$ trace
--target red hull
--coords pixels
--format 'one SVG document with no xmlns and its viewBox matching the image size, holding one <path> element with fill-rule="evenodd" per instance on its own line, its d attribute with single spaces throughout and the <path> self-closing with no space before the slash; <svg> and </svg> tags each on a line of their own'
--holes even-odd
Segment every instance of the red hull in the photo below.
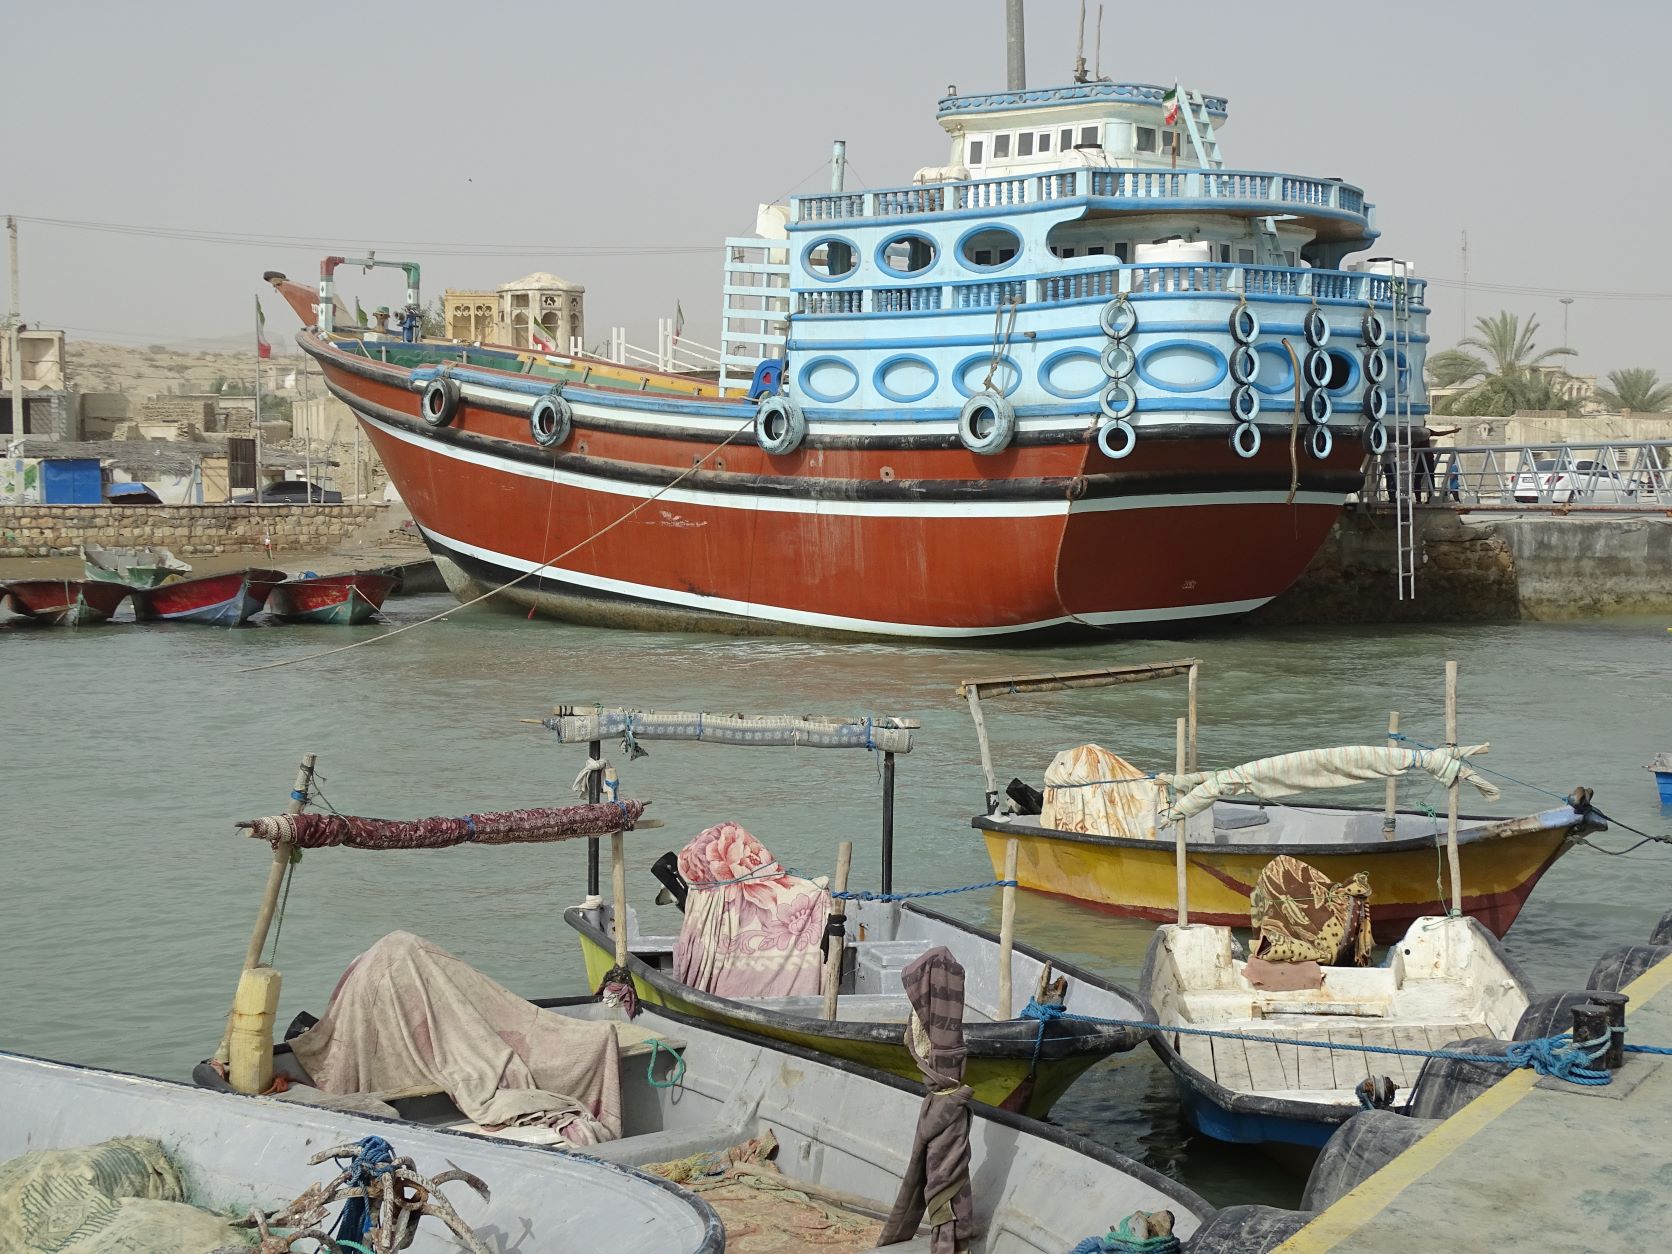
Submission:
<svg viewBox="0 0 1672 1254">
<path fill-rule="evenodd" d="M 301 619 L 354 622 L 364 621 L 379 610 L 396 580 L 391 576 L 367 572 L 286 581 L 273 588 L 267 607 L 271 615 L 282 620 Z"/>
<path fill-rule="evenodd" d="M 209 575 L 136 591 L 133 595 L 136 617 L 142 620 L 191 621 L 233 626 L 241 624 L 264 606 L 273 588 L 287 577 L 282 571 L 258 568 L 217 575 Z"/>
<path fill-rule="evenodd" d="M 693 472 L 693 463 L 736 429 L 662 434 L 650 423 L 607 419 L 633 407 L 657 415 L 655 401 L 592 389 L 612 410 L 592 426 L 579 391 L 574 432 L 557 451 L 536 447 L 524 412 L 466 398 L 447 428 L 425 426 L 405 369 L 357 360 L 304 335 L 334 391 L 354 407 L 432 549 L 470 576 L 473 592 L 521 578 L 506 597 L 591 621 L 751 630 L 809 629 L 936 637 L 978 636 L 1076 626 L 1104 627 L 1221 617 L 1253 610 L 1296 580 L 1332 526 L 1346 493 L 1357 487 L 1362 451 L 1344 437 L 1326 462 L 1302 456 L 1294 504 L 1287 442 L 1270 438 L 1255 459 L 1238 458 L 1222 431 L 1144 440 L 1119 463 L 1103 456 L 1085 437 L 1015 445 L 995 457 L 915 441 L 809 444 L 788 457 L 768 456 L 745 430 Z M 700 410 L 748 425 L 751 408 L 710 403 Z"/>
<path fill-rule="evenodd" d="M 18 613 L 46 622 L 65 622 L 71 625 L 82 625 L 105 621 L 112 616 L 132 591 L 128 585 L 98 580 L 25 580 L 4 585 L 4 590 Z"/>
</svg>

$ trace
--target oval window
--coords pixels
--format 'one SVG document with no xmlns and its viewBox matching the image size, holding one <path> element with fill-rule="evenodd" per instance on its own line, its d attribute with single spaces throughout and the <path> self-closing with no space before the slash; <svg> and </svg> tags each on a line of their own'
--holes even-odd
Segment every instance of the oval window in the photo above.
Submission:
<svg viewBox="0 0 1672 1254">
<path fill-rule="evenodd" d="M 960 241 L 959 250 L 963 263 L 971 269 L 984 270 L 1003 268 L 1014 262 L 1021 250 L 1022 243 L 1018 233 L 1003 227 L 981 227 L 966 234 Z"/>
<path fill-rule="evenodd" d="M 936 247 L 934 241 L 922 234 L 907 233 L 893 237 L 885 242 L 878 248 L 876 260 L 879 267 L 893 274 L 903 276 L 918 274 L 930 268 L 936 259 Z"/>
<path fill-rule="evenodd" d="M 803 260 L 804 266 L 814 277 L 828 281 L 842 278 L 852 273 L 857 267 L 857 253 L 855 247 L 850 241 L 835 237 L 817 240 L 806 249 Z"/>
</svg>

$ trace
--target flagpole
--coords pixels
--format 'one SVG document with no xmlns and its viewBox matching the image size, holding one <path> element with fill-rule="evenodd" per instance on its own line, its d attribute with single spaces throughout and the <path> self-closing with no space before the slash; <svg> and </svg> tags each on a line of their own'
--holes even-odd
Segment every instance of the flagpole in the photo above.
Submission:
<svg viewBox="0 0 1672 1254">
<path fill-rule="evenodd" d="M 255 503 L 260 504 L 263 498 L 262 445 L 260 425 L 261 419 L 261 382 L 260 375 L 261 363 L 260 346 L 262 339 L 262 332 L 260 322 L 260 307 L 258 298 L 257 303 L 257 343 L 255 369 L 254 403 L 255 475 Z"/>
</svg>

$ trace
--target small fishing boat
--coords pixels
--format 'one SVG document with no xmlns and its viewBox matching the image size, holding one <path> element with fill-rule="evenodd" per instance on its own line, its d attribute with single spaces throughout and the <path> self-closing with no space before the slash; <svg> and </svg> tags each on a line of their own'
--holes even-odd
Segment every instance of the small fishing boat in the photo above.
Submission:
<svg viewBox="0 0 1672 1254">
<path fill-rule="evenodd" d="M 1254 796 L 1247 802 L 1201 794 L 1201 805 L 1184 818 L 1184 872 L 1194 920 L 1231 927 L 1246 921 L 1253 884 L 1269 860 L 1284 853 L 1304 860 L 1339 882 L 1365 870 L 1376 887 L 1375 937 L 1380 944 L 1396 942 L 1418 918 L 1447 913 L 1451 905 L 1435 882 L 1436 848 L 1446 840 L 1443 812 L 1284 803 L 1293 791 L 1262 789 L 1259 780 L 1269 764 L 1303 756 L 1286 755 L 1217 772 L 1194 770 L 1199 659 L 1188 659 L 1054 674 L 965 681 L 959 688 L 975 719 L 987 789 L 987 812 L 972 819 L 997 869 L 1009 840 L 1019 841 L 1018 879 L 1022 887 L 1081 901 L 1121 915 L 1161 921 L 1175 917 L 1179 868 L 1174 831 L 1157 823 L 1168 789 Z M 1091 789 L 1109 789 L 1111 811 L 1126 807 L 1130 821 L 1108 832 L 1052 826 L 1043 795 L 1016 780 L 1008 797 L 998 787 L 981 701 L 996 696 L 1101 687 L 1170 677 L 1188 677 L 1190 697 L 1174 771 L 1146 771 L 1123 764 L 1129 779 L 1058 779 L 1062 796 L 1072 800 Z M 1589 805 L 1589 790 L 1578 789 L 1566 804 L 1521 817 L 1461 816 L 1457 839 L 1468 889 L 1460 908 L 1497 936 L 1505 935 L 1544 872 L 1588 833 L 1606 830 L 1606 823 Z M 1320 780 L 1312 788 L 1361 784 L 1372 779 L 1459 771 L 1479 781 L 1461 762 L 1465 754 L 1397 747 L 1352 746 L 1314 752 L 1299 774 Z M 1328 765 L 1331 755 L 1353 759 L 1331 784 L 1311 766 Z M 1157 797 L 1127 808 L 1125 798 L 1148 789 Z M 1497 793 L 1482 781 L 1475 785 L 1488 798 Z M 1102 761 L 1122 762 L 1099 749 Z"/>
<path fill-rule="evenodd" d="M 241 625 L 263 608 L 274 588 L 287 578 L 283 571 L 254 568 L 221 574 L 200 576 L 133 591 L 135 617 L 141 621 L 177 621 L 229 626 Z"/>
<path fill-rule="evenodd" d="M 1151 1038 L 1152 1046 L 1177 1079 L 1187 1119 L 1203 1133 L 1222 1141 L 1323 1146 L 1338 1125 L 1382 1094 L 1411 1093 L 1425 1059 L 1372 1052 L 1378 1048 L 1436 1050 L 1465 1039 L 1489 1037 L 1511 1041 L 1531 996 L 1530 981 L 1489 932 L 1475 919 L 1442 916 L 1415 921 L 1378 967 L 1322 966 L 1316 987 L 1261 988 L 1247 978 L 1248 962 L 1237 956 L 1231 928 L 1198 924 L 1161 926 L 1149 945 L 1140 987 L 1164 1027 L 1230 1032 L 1261 1039 L 1249 1040 L 1162 1030 Z M 1329 1042 L 1331 1049 L 1300 1045 L 1296 1041 Z"/>
<path fill-rule="evenodd" d="M 1646 767 L 1653 774 L 1657 787 L 1659 800 L 1662 806 L 1672 806 L 1672 751 L 1658 754 Z"/>
<path fill-rule="evenodd" d="M 110 619 L 133 591 L 128 585 L 94 580 L 39 579 L 14 581 L 3 586 L 13 612 L 35 622 L 52 625 L 76 627 L 103 623 Z"/>
<path fill-rule="evenodd" d="M 369 571 L 336 575 L 310 576 L 286 580 L 273 588 L 267 603 L 267 612 L 278 621 L 341 624 L 360 624 L 373 617 L 379 610 L 396 581 L 393 576 Z"/>
<path fill-rule="evenodd" d="M 725 1239 L 715 1212 L 700 1198 L 629 1166 L 370 1115 L 283 1100 L 264 1100 L 172 1082 L 0 1052 L 0 1163 L 26 1153 L 86 1148 L 116 1138 L 146 1137 L 161 1143 L 175 1176 L 190 1186 L 184 1202 L 229 1217 L 283 1208 L 314 1184 L 326 1182 L 338 1168 L 308 1164 L 321 1150 L 379 1136 L 429 1176 L 460 1169 L 488 1184 L 490 1197 L 480 1197 L 461 1181 L 435 1191 L 479 1241 L 478 1250 L 505 1249 L 492 1234 L 518 1234 L 527 1249 L 611 1250 L 613 1254 L 721 1254 Z M 411 1250 L 416 1254 L 470 1249 L 435 1218 L 419 1220 Z M 159 1174 L 141 1195 L 153 1224 L 164 1223 L 167 1174 Z M 101 1208 L 107 1221 L 124 1203 L 116 1201 Z"/>
<path fill-rule="evenodd" d="M 85 578 L 126 584 L 135 588 L 150 588 L 188 575 L 193 567 L 181 561 L 166 548 L 108 549 L 86 544 L 82 549 Z"/>
</svg>

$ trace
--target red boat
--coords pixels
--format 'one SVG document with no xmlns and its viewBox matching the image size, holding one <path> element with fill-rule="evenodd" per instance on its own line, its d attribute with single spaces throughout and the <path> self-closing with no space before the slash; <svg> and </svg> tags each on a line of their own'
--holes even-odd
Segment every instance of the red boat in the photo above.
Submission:
<svg viewBox="0 0 1672 1254">
<path fill-rule="evenodd" d="M 279 621 L 354 624 L 365 622 L 376 614 L 396 581 L 395 577 L 374 572 L 354 572 L 340 575 L 313 576 L 287 580 L 273 588 L 267 604 L 269 615 Z"/>
<path fill-rule="evenodd" d="M 168 620 L 237 626 L 262 609 L 274 588 L 286 579 L 285 573 L 277 570 L 255 568 L 222 574 L 197 577 L 132 592 L 136 618 L 142 621 Z"/>
<path fill-rule="evenodd" d="M 4 585 L 2 590 L 15 612 L 31 620 L 54 625 L 75 626 L 91 625 L 107 621 L 133 590 L 126 585 L 98 580 L 43 580 L 17 581 Z"/>
</svg>

